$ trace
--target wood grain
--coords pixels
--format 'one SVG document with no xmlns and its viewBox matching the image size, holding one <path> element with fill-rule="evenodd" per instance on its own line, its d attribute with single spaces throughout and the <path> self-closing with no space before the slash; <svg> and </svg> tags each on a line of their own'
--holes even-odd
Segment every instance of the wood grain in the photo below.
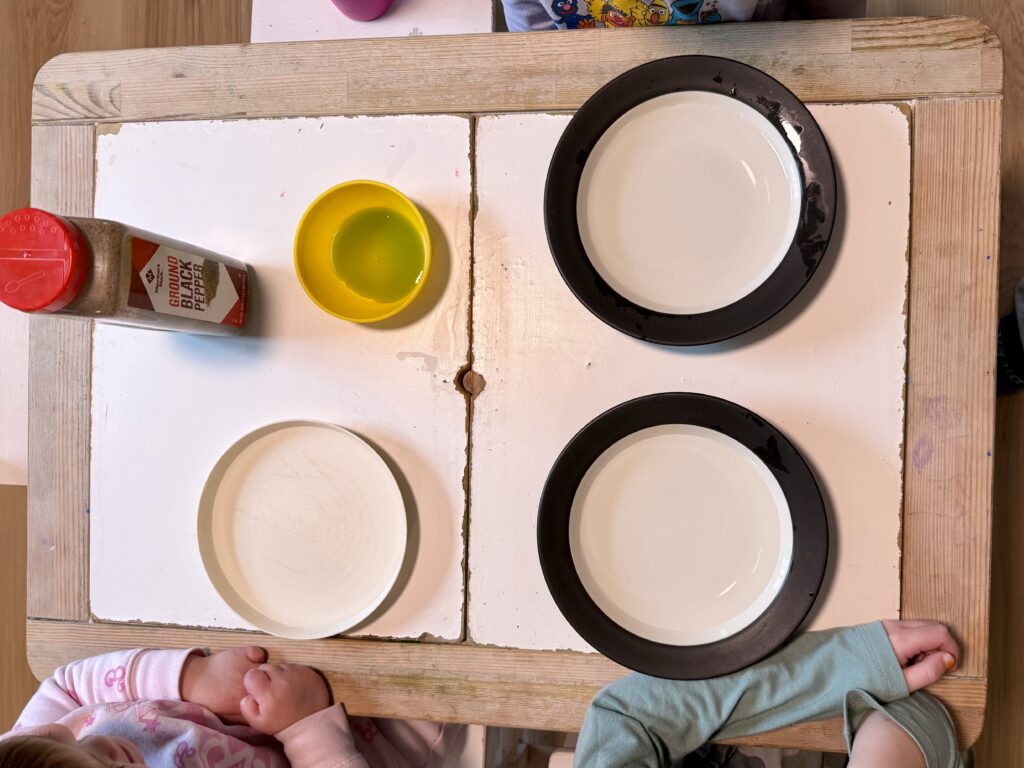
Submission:
<svg viewBox="0 0 1024 768">
<path fill-rule="evenodd" d="M 852 48 L 859 51 L 880 50 L 895 48 L 941 49 L 945 50 L 971 48 L 999 48 L 998 39 L 988 27 L 964 16 L 954 16 L 931 18 L 926 26 L 917 24 L 918 19 L 910 17 L 917 12 L 924 16 L 929 12 L 923 8 L 916 11 L 906 11 L 880 15 L 893 17 L 857 19 L 852 25 Z M 964 12 L 952 9 L 947 12 L 953 14 Z"/>
<path fill-rule="evenodd" d="M 37 676 L 43 677 L 70 660 L 117 649 L 141 646 L 171 648 L 198 646 L 216 650 L 254 641 L 267 648 L 275 659 L 309 664 L 321 669 L 350 714 L 422 719 L 577 732 L 592 697 L 603 686 L 628 671 L 599 655 L 570 652 L 521 651 L 460 644 L 404 643 L 342 639 L 295 641 L 247 633 L 111 624 L 28 621 L 29 661 Z M 968 678 L 950 678 L 931 690 L 948 702 L 956 701 L 962 738 L 972 740 L 977 737 L 985 695 L 985 682 Z M 842 750 L 841 722 L 837 720 L 796 726 L 736 743 L 783 745 L 808 749 Z"/>
<path fill-rule="evenodd" d="M 28 596 L 27 607 L 29 616 L 75 620 L 88 619 L 89 410 L 91 365 L 91 322 L 58 317 L 34 316 L 30 326 L 29 363 L 29 455 Z M 94 128 L 90 126 L 48 126 L 32 128 L 32 205 L 64 215 L 90 216 L 93 209 Z"/>
<path fill-rule="evenodd" d="M 1019 640 L 1024 633 L 1024 559 L 1024 483 L 1020 470 L 1024 457 L 1024 395 L 997 402 L 993 528 L 993 561 L 989 658 L 990 697 L 984 732 L 975 748 L 976 763 L 981 767 L 1024 765 L 1024 653 Z M 1024 205 L 1024 135 L 1019 128 L 1024 120 L 1024 52 L 1017 44 L 1006 49 L 1003 103 L 1003 138 L 1001 172 L 1000 282 L 999 305 L 1000 314 L 1012 311 L 1014 287 L 1024 275 L 1024 217 L 1019 215 Z M 874 15 L 901 15 L 923 13 L 958 13 L 978 17 L 1006 42 L 1024 40 L 1024 5 L 996 0 L 870 0 L 867 11 Z"/>
<path fill-rule="evenodd" d="M 1018 214 L 1024 207 L 1024 133 L 1020 129 L 1024 115 L 1024 52 L 1017 43 L 1024 38 L 1024 4 L 999 0 L 869 0 L 866 11 L 873 16 L 901 16 L 919 14 L 960 14 L 976 17 L 994 33 L 1012 44 L 1005 51 L 1004 74 L 1003 109 L 1002 196 L 1000 280 L 1000 312 L 1010 311 L 1014 286 L 1024 275 L 1024 218 Z M 1024 740 L 1017 751 L 1024 755 Z M 888 23 L 889 19 L 875 19 L 879 23 Z M 1024 565 L 1018 577 L 1024 580 Z M 1002 53 L 996 48 L 990 48 L 991 53 Z"/>
<path fill-rule="evenodd" d="M 3 684 L 0 688 L 0 733 L 10 729 L 36 686 L 36 681 L 26 661 L 25 617 L 26 583 L 25 558 L 27 497 L 25 486 L 0 485 L 0 526 L 5 534 L 0 539 L 0 668 L 3 672 Z"/>
<path fill-rule="evenodd" d="M 999 50 L 997 40 L 975 19 L 948 19 L 854 20 L 792 24 L 712 25 L 684 29 L 586 30 L 569 36 L 540 33 L 509 35 L 472 35 L 369 40 L 327 41 L 65 55 L 50 61 L 37 75 L 32 99 L 35 122 L 126 121 L 302 115 L 566 110 L 576 108 L 608 79 L 640 63 L 669 55 L 711 53 L 751 63 L 780 79 L 806 101 L 892 100 L 931 96 L 998 94 L 1002 71 L 990 54 Z"/>
<path fill-rule="evenodd" d="M 1000 102 L 996 99 L 924 101 L 916 105 L 914 120 L 911 268 L 909 312 L 906 467 L 903 544 L 902 618 L 933 618 L 948 623 L 960 638 L 964 650 L 959 669 L 963 674 L 986 677 L 987 660 L 994 392 L 993 368 L 995 348 L 999 201 L 998 196 Z"/>
</svg>

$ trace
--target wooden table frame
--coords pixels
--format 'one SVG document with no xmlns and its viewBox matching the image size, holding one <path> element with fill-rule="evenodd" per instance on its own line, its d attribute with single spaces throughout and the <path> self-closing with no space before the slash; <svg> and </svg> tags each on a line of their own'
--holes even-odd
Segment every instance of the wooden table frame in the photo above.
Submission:
<svg viewBox="0 0 1024 768">
<path fill-rule="evenodd" d="M 642 62 L 670 55 L 699 53 L 727 56 L 764 69 L 808 102 L 904 102 L 912 112 L 912 187 L 901 616 L 944 620 L 954 629 L 965 649 L 958 669 L 932 689 L 952 708 L 965 746 L 979 736 L 986 704 L 998 233 L 1002 54 L 998 40 L 977 20 L 956 18 L 881 19 L 512 35 L 488 35 L 179 48 L 60 55 L 42 68 L 33 93 L 32 204 L 68 215 L 93 214 L 95 139 L 99 125 L 141 121 L 405 113 L 467 113 L 572 110 L 612 77 Z M 28 655 L 35 674 L 42 678 L 63 662 L 116 648 L 139 646 L 227 646 L 248 641 L 243 633 L 91 621 L 88 577 L 91 323 L 35 316 L 31 322 L 29 408 Z M 603 657 L 571 652 L 523 651 L 474 645 L 333 639 L 305 642 L 259 637 L 276 656 L 318 665 L 353 713 L 576 731 L 593 693 L 624 670 Z M 842 750 L 839 721 L 805 724 L 751 739 L 746 743 Z"/>
</svg>

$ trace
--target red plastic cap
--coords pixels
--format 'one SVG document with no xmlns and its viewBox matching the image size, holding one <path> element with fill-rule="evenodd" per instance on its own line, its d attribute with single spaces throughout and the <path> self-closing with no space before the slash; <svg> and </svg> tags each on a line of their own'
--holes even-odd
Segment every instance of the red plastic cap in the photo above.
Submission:
<svg viewBox="0 0 1024 768">
<path fill-rule="evenodd" d="M 82 287 L 89 272 L 91 261 L 87 243 L 81 232 L 74 224 L 45 211 L 32 208 L 16 209 L 0 219 L 0 301 L 16 309 L 28 312 L 45 312 L 60 310 L 74 299 Z"/>
</svg>

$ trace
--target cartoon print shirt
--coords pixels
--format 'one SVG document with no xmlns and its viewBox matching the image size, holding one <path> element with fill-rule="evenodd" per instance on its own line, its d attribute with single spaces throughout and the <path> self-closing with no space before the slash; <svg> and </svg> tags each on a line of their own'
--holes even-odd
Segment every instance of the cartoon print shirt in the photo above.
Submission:
<svg viewBox="0 0 1024 768">
<path fill-rule="evenodd" d="M 132 757 L 143 760 L 149 768 L 290 768 L 422 768 L 438 766 L 459 728 L 426 722 L 348 718 L 340 703 L 303 719 L 271 738 L 244 726 L 226 724 L 204 707 L 181 700 L 179 686 L 184 660 L 198 649 L 168 651 L 139 649 L 111 653 L 67 664 L 40 685 L 10 733 L 2 736 L 31 735 L 36 728 L 57 723 L 70 729 L 78 739 L 92 735 L 117 736 L 135 745 L 138 753 Z"/>
<path fill-rule="evenodd" d="M 663 26 L 736 21 L 769 20 L 781 18 L 786 6 L 785 0 L 503 0 L 506 20 L 510 32 L 605 27 Z"/>
</svg>

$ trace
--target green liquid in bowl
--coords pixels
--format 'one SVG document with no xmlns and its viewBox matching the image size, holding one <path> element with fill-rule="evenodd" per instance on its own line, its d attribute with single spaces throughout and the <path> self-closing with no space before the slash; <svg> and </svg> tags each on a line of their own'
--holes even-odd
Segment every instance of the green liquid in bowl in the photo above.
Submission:
<svg viewBox="0 0 1024 768">
<path fill-rule="evenodd" d="M 422 279 L 425 259 L 424 244 L 414 225 L 405 218 L 386 208 L 369 208 L 358 212 L 346 219 L 336 234 L 332 246 L 332 259 L 336 274 L 351 290 L 363 297 L 384 304 L 398 301 L 412 292 Z"/>
</svg>

